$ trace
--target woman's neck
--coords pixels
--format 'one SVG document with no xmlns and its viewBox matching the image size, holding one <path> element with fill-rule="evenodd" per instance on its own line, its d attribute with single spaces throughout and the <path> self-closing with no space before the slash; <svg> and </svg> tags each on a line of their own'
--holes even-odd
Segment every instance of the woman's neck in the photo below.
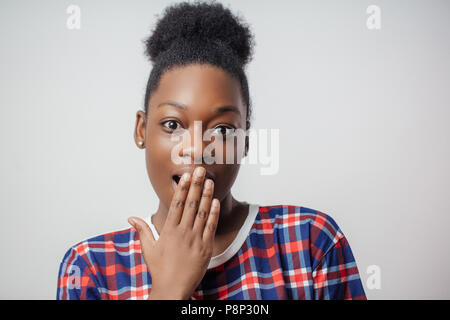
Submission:
<svg viewBox="0 0 450 320">
<path fill-rule="evenodd" d="M 240 202 L 235 199 L 230 192 L 221 202 L 220 207 L 220 211 L 218 224 L 216 232 L 216 235 L 220 235 L 229 233 L 235 231 L 240 228 L 247 215 L 245 213 L 247 208 L 248 204 L 244 202 Z M 156 213 L 152 217 L 152 222 L 159 234 L 160 234 L 168 213 L 168 208 L 160 201 L 158 209 Z M 241 215 L 245 214 L 245 218 Z"/>
</svg>

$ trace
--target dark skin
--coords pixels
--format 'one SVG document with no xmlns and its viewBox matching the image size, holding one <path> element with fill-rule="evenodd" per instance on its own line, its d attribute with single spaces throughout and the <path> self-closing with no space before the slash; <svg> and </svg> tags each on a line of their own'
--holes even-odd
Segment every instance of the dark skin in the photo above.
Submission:
<svg viewBox="0 0 450 320">
<path fill-rule="evenodd" d="M 247 108 L 243 102 L 239 82 L 222 69 L 208 64 L 191 64 L 186 66 L 176 67 L 163 73 L 157 88 L 150 97 L 147 115 L 142 111 L 137 112 L 134 136 L 137 146 L 146 150 L 146 166 L 150 181 L 160 201 L 157 211 L 151 219 L 160 235 L 158 242 L 165 242 L 165 248 L 159 243 L 159 257 L 156 251 L 156 243 L 146 223 L 141 219 L 134 217 L 131 222 L 139 234 L 144 257 L 153 280 L 150 298 L 161 299 L 186 299 L 190 296 L 204 275 L 210 258 L 223 252 L 235 238 L 248 213 L 248 204 L 236 200 L 231 193 L 231 189 L 240 168 L 236 155 L 233 164 L 225 163 L 225 156 L 222 163 L 205 164 L 202 157 L 205 147 L 212 141 L 202 141 L 204 130 L 213 129 L 219 134 L 227 132 L 227 128 L 245 129 Z M 198 251 L 206 254 L 183 256 L 182 247 L 176 241 L 184 242 L 192 230 L 200 238 L 209 240 L 196 247 Z M 189 132 L 191 141 L 185 140 L 177 153 L 180 158 L 190 158 L 191 164 L 177 164 L 172 161 L 171 154 L 176 145 L 182 141 L 171 141 L 171 135 L 177 130 L 182 130 L 176 132 Z M 200 270 L 190 275 L 191 279 L 179 279 L 175 282 L 171 280 L 186 269 L 186 264 L 190 262 Z M 173 175 L 188 172 L 188 182 L 181 182 L 174 186 Z M 193 176 L 194 170 L 203 166 L 206 176 L 202 178 Z M 196 139 L 194 135 L 194 121 L 201 121 L 201 131 Z M 237 148 L 224 141 L 216 143 L 221 143 L 225 151 L 232 146 L 237 155 Z M 179 273 L 173 267 L 172 274 L 167 270 L 168 265 L 172 266 L 180 262 Z M 154 266 L 164 258 L 166 266 Z M 168 254 L 162 255 L 163 251 L 172 253 L 172 260 L 168 259 Z M 248 138 L 245 142 L 245 156 L 248 150 Z M 185 247 L 185 251 L 191 252 L 195 249 Z M 183 105 L 184 109 L 173 105 Z M 225 106 L 221 112 L 215 112 Z M 191 209 L 190 203 L 196 203 Z M 202 163 L 194 163 L 195 159 Z M 178 257 L 181 261 L 174 261 Z M 166 288 L 172 288 L 171 292 Z"/>
</svg>

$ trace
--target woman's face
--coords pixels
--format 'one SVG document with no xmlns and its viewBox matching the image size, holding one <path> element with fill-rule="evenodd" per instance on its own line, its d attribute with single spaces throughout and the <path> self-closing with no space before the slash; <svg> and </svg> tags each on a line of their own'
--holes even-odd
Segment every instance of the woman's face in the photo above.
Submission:
<svg viewBox="0 0 450 320">
<path fill-rule="evenodd" d="M 237 160 L 243 156 L 242 152 L 238 155 L 237 139 L 226 140 L 226 135 L 233 132 L 229 129 L 237 129 L 246 130 L 246 107 L 242 100 L 239 82 L 221 69 L 207 64 L 192 64 L 167 70 L 161 77 L 158 88 L 152 94 L 149 102 L 147 118 L 143 111 L 138 111 L 136 120 L 135 137 L 136 143 L 143 140 L 146 150 L 146 161 L 147 171 L 152 185 L 160 200 L 168 209 L 172 199 L 177 180 L 176 176 L 180 176 L 185 172 L 192 172 L 197 166 L 203 166 L 207 172 L 206 177 L 215 180 L 214 197 L 222 201 L 229 195 L 240 166 Z M 207 153 L 217 157 L 215 162 L 209 165 L 205 162 Z M 226 159 L 226 153 L 233 150 L 235 156 L 231 164 Z M 209 141 L 205 141 L 204 134 L 207 129 L 213 135 Z M 245 138 L 244 148 L 246 154 L 249 139 Z M 204 153 L 206 147 L 213 152 Z M 216 152 L 223 147 L 223 153 Z M 217 159 L 222 159 L 220 164 Z M 185 164 L 182 160 L 190 163 Z"/>
</svg>

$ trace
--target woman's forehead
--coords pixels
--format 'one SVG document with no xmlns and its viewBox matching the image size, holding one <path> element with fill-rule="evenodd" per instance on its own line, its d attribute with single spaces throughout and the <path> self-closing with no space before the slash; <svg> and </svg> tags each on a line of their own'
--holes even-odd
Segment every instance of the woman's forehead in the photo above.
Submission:
<svg viewBox="0 0 450 320">
<path fill-rule="evenodd" d="M 239 82 L 225 71 L 220 68 L 209 65 L 194 64 L 186 66 L 173 68 L 165 72 L 161 78 L 157 89 L 153 93 L 150 99 L 150 106 L 154 109 L 161 104 L 168 101 L 182 105 L 189 106 L 203 106 L 207 107 L 216 106 L 234 106 L 240 109 L 243 109 L 242 97 Z M 240 110 L 241 114 L 244 111 Z"/>
</svg>

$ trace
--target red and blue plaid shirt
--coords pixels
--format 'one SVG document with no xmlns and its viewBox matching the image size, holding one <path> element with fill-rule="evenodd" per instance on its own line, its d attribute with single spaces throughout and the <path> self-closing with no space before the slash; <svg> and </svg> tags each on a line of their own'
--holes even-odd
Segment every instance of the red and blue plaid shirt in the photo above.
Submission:
<svg viewBox="0 0 450 320">
<path fill-rule="evenodd" d="M 260 206 L 250 230 L 238 251 L 227 261 L 207 271 L 199 286 L 192 295 L 192 299 L 366 299 L 355 259 L 346 238 L 334 220 L 329 216 L 319 211 L 299 206 L 285 205 Z M 141 253 L 140 243 L 136 230 L 131 227 L 124 230 L 104 234 L 79 243 L 70 248 L 65 254 L 60 265 L 57 286 L 57 299 L 147 299 L 152 285 L 151 277 Z"/>
</svg>

